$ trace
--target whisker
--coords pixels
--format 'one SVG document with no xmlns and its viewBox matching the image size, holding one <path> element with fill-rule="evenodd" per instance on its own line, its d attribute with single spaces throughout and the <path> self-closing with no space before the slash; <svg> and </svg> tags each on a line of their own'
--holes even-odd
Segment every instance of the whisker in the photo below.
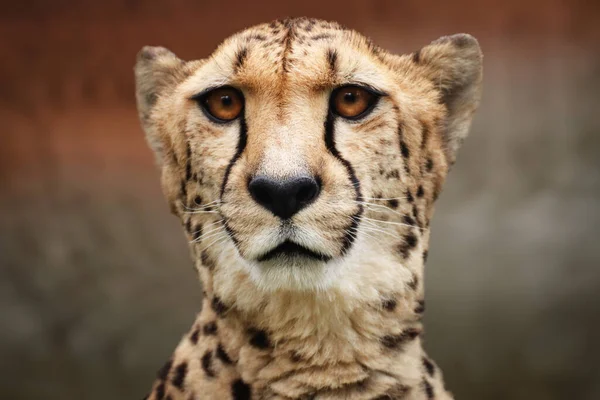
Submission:
<svg viewBox="0 0 600 400">
<path fill-rule="evenodd" d="M 210 223 L 206 224 L 203 224 L 201 228 L 199 230 L 189 233 L 192 235 L 194 235 L 198 233 L 198 232 L 202 232 L 202 230 L 207 228 L 208 227 L 219 223 L 224 221 L 224 219 L 220 219 L 220 220 Z"/>
<path fill-rule="evenodd" d="M 192 243 L 196 243 L 201 242 L 201 241 L 210 237 L 213 237 L 217 232 L 218 234 L 221 227 L 222 226 L 219 226 L 215 228 L 208 231 L 199 237 L 189 242 Z"/>
<path fill-rule="evenodd" d="M 217 239 L 212 241 L 212 242 L 205 246 L 204 246 L 203 250 L 205 250 L 214 245 L 218 243 L 222 240 L 224 241 L 229 238 L 229 234 L 228 236 L 224 230 L 223 232 L 220 232 L 225 236 L 219 237 L 217 237 Z"/>
<path fill-rule="evenodd" d="M 203 204 L 196 208 L 192 208 L 187 206 L 184 202 L 181 202 L 184 208 L 185 209 L 191 211 L 196 211 L 208 208 L 215 204 L 221 203 L 220 202 L 220 200 L 216 200 L 209 203 Z"/>
<path fill-rule="evenodd" d="M 404 200 L 408 198 L 406 197 L 402 197 L 390 198 L 386 198 L 368 197 L 363 197 L 363 199 L 368 200 Z"/>
<path fill-rule="evenodd" d="M 356 202 L 365 206 L 373 211 L 384 212 L 383 210 L 377 210 L 370 207 L 376 207 L 383 208 L 389 211 L 398 215 L 403 216 L 403 214 L 389 207 L 383 205 L 371 203 L 363 202 Z"/>
<path fill-rule="evenodd" d="M 358 235 L 359 233 L 362 234 L 368 238 L 372 239 L 376 241 L 378 239 L 373 235 L 372 235 L 369 233 L 364 231 L 360 231 L 357 229 L 352 229 L 348 230 L 348 232 L 354 239 L 358 239 Z"/>
<path fill-rule="evenodd" d="M 398 222 L 390 221 L 385 221 L 371 218 L 365 217 L 364 216 L 360 218 L 362 218 L 368 221 L 378 222 L 388 224 L 413 228 L 415 228 L 415 226 L 408 224 Z"/>
<path fill-rule="evenodd" d="M 186 211 L 182 213 L 184 214 L 219 214 L 219 212 L 217 211 L 206 211 L 199 210 L 195 211 Z"/>
<path fill-rule="evenodd" d="M 395 238 L 397 239 L 401 239 L 403 238 L 399 235 L 383 229 L 372 224 L 368 223 L 368 221 L 364 221 L 365 223 L 362 227 L 362 229 L 365 229 L 370 231 L 371 232 L 377 232 L 382 233 Z"/>
</svg>

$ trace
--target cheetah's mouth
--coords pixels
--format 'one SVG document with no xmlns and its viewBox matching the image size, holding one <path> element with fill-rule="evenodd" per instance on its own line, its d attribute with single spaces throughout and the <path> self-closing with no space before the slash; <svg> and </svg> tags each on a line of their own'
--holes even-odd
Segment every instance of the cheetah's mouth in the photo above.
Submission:
<svg viewBox="0 0 600 400">
<path fill-rule="evenodd" d="M 332 258 L 329 256 L 307 248 L 289 240 L 286 240 L 277 246 L 256 258 L 258 262 L 263 262 L 278 259 L 297 259 L 306 258 L 326 262 Z"/>
</svg>

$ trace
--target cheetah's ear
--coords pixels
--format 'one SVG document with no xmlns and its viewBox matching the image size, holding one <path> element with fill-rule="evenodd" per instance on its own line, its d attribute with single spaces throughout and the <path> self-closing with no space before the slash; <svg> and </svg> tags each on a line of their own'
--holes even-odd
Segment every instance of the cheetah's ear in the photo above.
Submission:
<svg viewBox="0 0 600 400">
<path fill-rule="evenodd" d="M 440 102 L 446 106 L 448 111 L 445 136 L 448 161 L 454 163 L 458 149 L 467 135 L 474 113 L 478 106 L 481 97 L 483 68 L 482 63 L 482 54 L 477 40 L 469 34 L 458 34 L 439 38 L 413 55 L 413 61 L 423 67 L 426 77 L 434 83 L 436 87 L 440 89 Z"/>
<path fill-rule="evenodd" d="M 177 57 L 170 51 L 162 47 L 157 47 L 145 46 L 138 54 L 135 67 L 136 95 L 138 112 L 142 127 L 146 134 L 146 138 L 150 146 L 154 151 L 159 165 L 162 164 L 162 160 L 164 155 L 164 142 L 165 138 L 161 138 L 159 133 L 152 121 L 152 111 L 155 106 L 158 99 L 161 96 L 185 77 L 185 63 Z"/>
</svg>

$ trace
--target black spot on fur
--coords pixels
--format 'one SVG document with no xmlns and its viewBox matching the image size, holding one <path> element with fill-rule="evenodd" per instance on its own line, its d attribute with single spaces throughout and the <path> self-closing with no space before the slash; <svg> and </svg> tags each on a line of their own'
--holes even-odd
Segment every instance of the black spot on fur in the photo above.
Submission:
<svg viewBox="0 0 600 400">
<path fill-rule="evenodd" d="M 385 310 L 390 311 L 394 311 L 397 305 L 397 301 L 396 300 L 392 298 L 393 299 L 387 299 L 383 300 L 382 305 Z"/>
<path fill-rule="evenodd" d="M 194 231 L 192 237 L 194 241 L 197 241 L 200 237 L 202 234 L 202 226 L 199 224 L 194 227 Z"/>
<path fill-rule="evenodd" d="M 199 331 L 200 331 L 198 327 L 196 327 L 190 336 L 190 340 L 192 343 L 192 344 L 196 345 L 198 341 L 199 335 Z"/>
<path fill-rule="evenodd" d="M 315 41 L 329 39 L 333 38 L 331 34 L 323 33 L 324 34 L 319 34 L 311 37 L 310 39 L 314 40 Z"/>
<path fill-rule="evenodd" d="M 413 205 L 412 214 L 416 221 L 419 226 L 420 226 L 419 215 L 418 209 L 416 205 L 414 203 Z"/>
<path fill-rule="evenodd" d="M 393 169 L 395 170 L 389 171 L 391 172 L 386 175 L 387 179 L 399 179 L 400 175 L 398 169 Z"/>
<path fill-rule="evenodd" d="M 187 232 L 191 234 L 192 230 L 191 232 L 191 218 L 188 218 L 186 222 L 185 223 L 184 227 L 186 231 Z"/>
<path fill-rule="evenodd" d="M 158 400 L 162 400 L 164 399 L 165 391 L 165 386 L 164 382 L 162 382 L 156 387 L 155 394 L 155 398 Z"/>
<path fill-rule="evenodd" d="M 194 203 L 199 206 L 202 205 L 202 199 L 200 195 L 196 195 L 194 199 Z"/>
<path fill-rule="evenodd" d="M 254 34 L 247 37 L 248 42 L 249 41 L 265 41 L 266 39 L 266 37 L 264 35 L 260 34 Z"/>
<path fill-rule="evenodd" d="M 216 350 L 216 356 L 225 364 L 229 365 L 233 363 L 231 359 L 224 349 L 221 343 L 219 343 Z"/>
<path fill-rule="evenodd" d="M 434 390 L 431 384 L 424 378 L 423 381 L 422 386 L 423 384 L 423 389 L 427 397 L 427 399 L 434 399 Z"/>
<path fill-rule="evenodd" d="M 418 276 L 414 274 L 413 275 L 411 281 L 408 282 L 408 287 L 413 290 L 416 290 L 419 282 Z"/>
<path fill-rule="evenodd" d="M 423 253 L 423 261 L 426 262 L 427 262 L 428 256 L 428 250 L 424 250 Z"/>
<path fill-rule="evenodd" d="M 250 386 L 240 379 L 237 380 L 232 383 L 232 394 L 233 400 L 251 400 L 251 390 Z"/>
<path fill-rule="evenodd" d="M 254 347 L 261 349 L 266 349 L 270 347 L 270 342 L 267 334 L 264 330 L 260 330 L 251 328 L 247 331 L 250 336 L 250 344 Z"/>
<path fill-rule="evenodd" d="M 392 349 L 399 349 L 401 346 L 409 341 L 413 340 L 422 332 L 418 329 L 414 328 L 407 328 L 399 334 L 395 335 L 388 335 L 384 336 L 381 340 L 382 344 L 387 348 Z"/>
<path fill-rule="evenodd" d="M 418 239 L 414 233 L 411 232 L 404 236 L 404 238 L 406 243 L 410 248 L 414 248 L 416 245 L 418 241 Z"/>
<path fill-rule="evenodd" d="M 418 239 L 414 233 L 410 232 L 404 236 L 404 242 L 402 243 L 398 246 L 398 250 L 402 256 L 402 257 L 406 259 L 410 254 L 410 250 L 414 248 L 415 248 L 416 245 L 418 241 Z"/>
<path fill-rule="evenodd" d="M 244 46 L 236 55 L 234 67 L 234 73 L 237 73 L 239 70 L 243 65 L 247 57 L 248 49 Z"/>
<path fill-rule="evenodd" d="M 290 357 L 291 361 L 295 362 L 299 362 L 302 361 L 302 356 L 298 353 L 296 351 L 292 351 L 292 353 Z"/>
<path fill-rule="evenodd" d="M 183 389 L 184 384 L 188 369 L 188 366 L 186 362 L 183 362 L 177 366 L 174 371 L 174 375 L 172 381 L 173 386 L 174 386 L 181 390 Z"/>
<path fill-rule="evenodd" d="M 217 325 L 215 321 L 210 321 L 212 322 L 209 322 L 203 326 L 203 331 L 204 335 L 216 335 L 218 329 Z"/>
<path fill-rule="evenodd" d="M 426 124 L 422 123 L 422 129 L 421 146 L 422 150 L 426 146 L 429 136 L 430 132 L 429 128 Z"/>
<path fill-rule="evenodd" d="M 167 377 L 171 369 L 172 365 L 172 360 L 168 360 L 159 370 L 157 374 L 158 379 L 162 381 L 166 380 Z"/>
<path fill-rule="evenodd" d="M 414 220 L 411 216 L 407 215 L 404 215 L 403 218 L 403 222 L 406 224 L 413 226 L 415 225 L 415 221 Z"/>
<path fill-rule="evenodd" d="M 418 314 L 423 314 L 425 310 L 425 301 L 423 300 L 418 300 L 417 302 L 417 306 L 415 307 L 414 312 Z"/>
<path fill-rule="evenodd" d="M 435 366 L 427 357 L 423 357 L 422 361 L 425 369 L 428 374 L 433 377 L 433 376 L 435 372 Z"/>
<path fill-rule="evenodd" d="M 411 190 L 407 190 L 407 196 L 406 194 L 407 200 L 409 203 L 413 203 L 414 202 L 414 198 L 411 192 L 409 191 Z"/>
<path fill-rule="evenodd" d="M 434 164 L 432 159 L 430 158 L 428 158 L 426 162 L 426 168 L 427 172 L 431 172 Z"/>
<path fill-rule="evenodd" d="M 217 315 L 222 317 L 226 312 L 228 308 L 227 307 L 220 299 L 218 296 L 214 296 L 211 303 L 211 307 L 213 310 Z"/>
<path fill-rule="evenodd" d="M 387 201 L 388 206 L 395 209 L 397 208 L 399 204 L 398 200 L 394 199 L 391 199 Z"/>
<path fill-rule="evenodd" d="M 417 64 L 420 63 L 420 59 L 421 53 L 420 55 L 420 50 L 418 50 L 413 53 L 413 57 L 412 58 L 413 62 Z"/>
<path fill-rule="evenodd" d="M 424 189 L 422 185 L 419 185 L 418 188 L 416 195 L 420 198 L 424 196 Z"/>
<path fill-rule="evenodd" d="M 337 63 L 337 53 L 336 51 L 332 49 L 328 49 L 327 54 L 327 59 L 328 61 L 330 74 L 333 75 L 336 73 Z"/>
<path fill-rule="evenodd" d="M 402 156 L 405 158 L 409 158 L 410 156 L 410 151 L 406 144 L 402 139 L 400 142 L 400 147 Z"/>
<path fill-rule="evenodd" d="M 207 351 L 201 358 L 201 365 L 203 370 L 206 375 L 206 376 L 211 378 L 215 376 L 215 372 L 212 368 L 212 353 L 211 351 Z"/>
<path fill-rule="evenodd" d="M 215 266 L 215 264 L 211 257 L 209 255 L 206 249 L 204 249 L 201 253 L 201 261 L 204 266 L 212 270 Z"/>
</svg>

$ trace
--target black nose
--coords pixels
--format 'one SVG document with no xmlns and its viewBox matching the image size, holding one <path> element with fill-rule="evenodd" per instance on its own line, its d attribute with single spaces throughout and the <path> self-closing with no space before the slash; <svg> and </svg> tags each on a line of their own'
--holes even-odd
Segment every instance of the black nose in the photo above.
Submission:
<svg viewBox="0 0 600 400">
<path fill-rule="evenodd" d="M 311 203 L 318 197 L 320 190 L 320 182 L 315 178 L 308 176 L 300 176 L 281 180 L 268 177 L 263 175 L 252 178 L 248 184 L 248 188 L 251 195 L 256 202 L 270 211 L 277 216 L 283 219 L 287 219 L 291 217 L 304 207 Z"/>
</svg>

